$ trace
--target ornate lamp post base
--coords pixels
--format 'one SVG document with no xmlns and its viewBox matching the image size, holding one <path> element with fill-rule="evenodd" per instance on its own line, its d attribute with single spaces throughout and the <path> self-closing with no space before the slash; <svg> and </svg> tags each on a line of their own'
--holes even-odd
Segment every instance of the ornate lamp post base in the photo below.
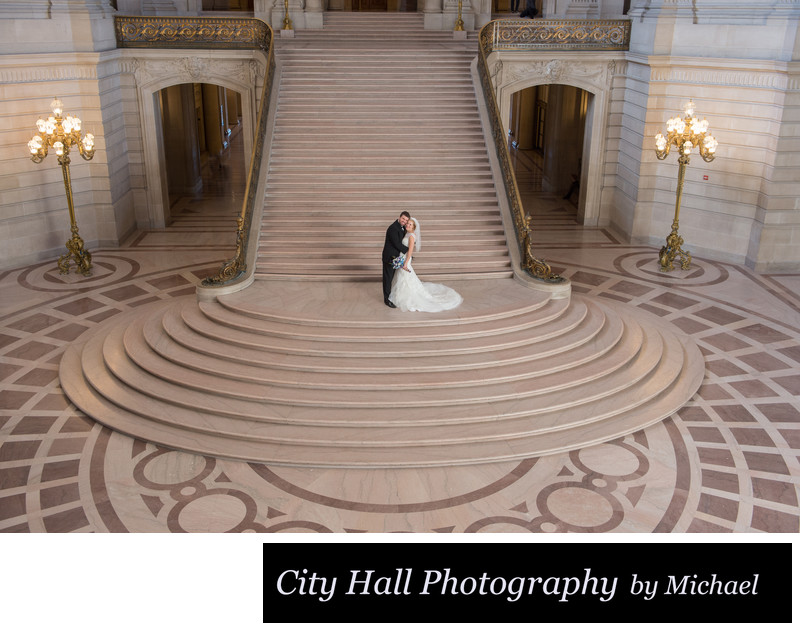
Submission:
<svg viewBox="0 0 800 631">
<path fill-rule="evenodd" d="M 676 257 L 680 258 L 682 270 L 688 270 L 691 264 L 692 257 L 690 253 L 681 249 L 684 242 L 683 238 L 678 235 L 678 224 L 676 220 L 672 227 L 672 231 L 666 239 L 666 245 L 661 248 L 659 255 L 659 261 L 662 272 L 672 271 L 674 269 L 673 262 Z"/>
<path fill-rule="evenodd" d="M 58 258 L 58 267 L 62 275 L 68 274 L 70 270 L 71 266 L 70 260 L 74 260 L 78 272 L 85 276 L 91 276 L 92 257 L 88 250 L 84 249 L 84 243 L 78 232 L 78 226 L 73 224 L 71 229 L 72 233 L 72 237 L 66 242 L 67 252 Z"/>
</svg>

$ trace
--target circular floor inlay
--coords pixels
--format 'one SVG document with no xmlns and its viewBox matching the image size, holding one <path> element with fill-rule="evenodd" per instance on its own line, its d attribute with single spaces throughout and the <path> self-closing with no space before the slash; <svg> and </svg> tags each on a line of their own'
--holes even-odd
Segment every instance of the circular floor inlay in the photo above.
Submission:
<svg viewBox="0 0 800 631">
<path fill-rule="evenodd" d="M 65 275 L 60 274 L 55 262 L 51 261 L 27 268 L 20 274 L 18 282 L 23 286 L 33 290 L 73 292 L 77 289 L 95 289 L 124 281 L 134 277 L 139 271 L 140 267 L 138 262 L 124 257 L 108 255 L 98 255 L 93 258 L 92 275 L 84 276 L 73 271 Z"/>
<path fill-rule="evenodd" d="M 614 508 L 607 497 L 588 489 L 570 485 L 556 489 L 550 493 L 546 500 L 547 507 L 552 515 L 563 523 L 584 528 L 599 527 L 612 520 L 614 513 Z"/>
<path fill-rule="evenodd" d="M 697 259 L 693 259 L 689 269 L 684 271 L 679 265 L 673 270 L 669 272 L 662 272 L 657 258 L 651 250 L 628 253 L 617 258 L 614 263 L 615 267 L 626 276 L 663 284 L 670 284 L 679 282 L 682 287 L 692 287 L 712 285 L 720 283 L 727 279 L 728 273 L 724 267 L 714 262 Z"/>
<path fill-rule="evenodd" d="M 577 452 L 575 459 L 584 472 L 593 472 L 603 475 L 617 477 L 625 477 L 635 474 L 639 468 L 640 462 L 639 456 L 623 446 L 613 443 L 606 443 L 587 449 L 583 449 Z"/>
<path fill-rule="evenodd" d="M 181 529 L 191 533 L 200 530 L 211 532 L 225 532 L 237 529 L 247 515 L 247 507 L 241 499 L 235 496 L 227 494 L 215 494 L 203 496 L 180 507 L 177 519 Z"/>
</svg>

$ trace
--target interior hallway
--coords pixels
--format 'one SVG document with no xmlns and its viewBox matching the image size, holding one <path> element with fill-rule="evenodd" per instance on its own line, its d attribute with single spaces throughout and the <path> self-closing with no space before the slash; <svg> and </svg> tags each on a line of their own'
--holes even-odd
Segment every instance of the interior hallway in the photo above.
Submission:
<svg viewBox="0 0 800 631">
<path fill-rule="evenodd" d="M 477 532 L 753 532 L 796 533 L 800 527 L 798 493 L 800 442 L 800 274 L 759 275 L 742 266 L 695 259 L 691 270 L 663 274 L 658 271 L 657 248 L 625 245 L 603 228 L 587 229 L 576 224 L 574 207 L 559 196 L 539 194 L 535 171 L 519 173 L 526 207 L 534 209 L 539 256 L 572 281 L 573 291 L 601 299 L 621 301 L 668 320 L 693 337 L 706 357 L 706 377 L 698 394 L 685 407 L 664 422 L 611 443 L 559 455 L 488 465 L 389 470 L 274 467 L 229 461 L 169 450 L 107 430 L 78 412 L 59 388 L 58 367 L 65 346 L 116 314 L 150 302 L 193 294 L 197 281 L 215 272 L 234 250 L 234 217 L 241 204 L 242 166 L 229 159 L 223 169 L 208 171 L 204 196 L 184 199 L 172 210 L 176 220 L 167 230 L 139 233 L 121 248 L 93 251 L 94 275 L 59 275 L 54 261 L 1 272 L 0 351 L 0 532 L 435 532 L 454 533 Z M 672 218 L 664 218 L 665 237 Z"/>
</svg>

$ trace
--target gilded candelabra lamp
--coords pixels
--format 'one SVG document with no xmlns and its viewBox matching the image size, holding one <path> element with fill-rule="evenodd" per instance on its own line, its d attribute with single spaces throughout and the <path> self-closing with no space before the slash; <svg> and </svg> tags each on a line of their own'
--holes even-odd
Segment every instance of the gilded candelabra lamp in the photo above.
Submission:
<svg viewBox="0 0 800 631">
<path fill-rule="evenodd" d="M 683 120 L 679 117 L 672 118 L 667 121 L 667 137 L 660 133 L 655 136 L 656 154 L 660 161 L 668 156 L 672 146 L 678 147 L 679 155 L 678 160 L 679 168 L 674 219 L 671 232 L 666 239 L 666 245 L 661 248 L 659 255 L 661 271 L 670 271 L 674 269 L 673 262 L 677 255 L 680 259 L 682 269 L 687 270 L 691 263 L 691 254 L 682 249 L 684 239 L 678 235 L 680 206 L 686 167 L 689 163 L 691 151 L 695 147 L 699 147 L 700 156 L 707 162 L 713 161 L 718 144 L 717 140 L 708 132 L 708 120 L 699 121 L 694 115 L 694 103 L 690 100 L 685 107 Z"/>
<path fill-rule="evenodd" d="M 58 266 L 61 274 L 68 274 L 73 259 L 79 272 L 86 276 L 90 275 L 91 263 L 91 255 L 85 248 L 79 233 L 75 216 L 69 167 L 70 161 L 69 155 L 71 148 L 77 146 L 80 154 L 86 161 L 91 160 L 95 153 L 94 136 L 89 132 L 81 139 L 81 120 L 71 115 L 63 116 L 63 103 L 56 97 L 51 104 L 52 114 L 46 120 L 40 118 L 36 124 L 39 133 L 33 136 L 28 144 L 33 162 L 39 164 L 48 155 L 48 150 L 51 146 L 58 157 L 58 162 L 61 166 L 66 193 L 71 225 L 71 238 L 66 242 L 67 252 L 58 259 Z"/>
</svg>

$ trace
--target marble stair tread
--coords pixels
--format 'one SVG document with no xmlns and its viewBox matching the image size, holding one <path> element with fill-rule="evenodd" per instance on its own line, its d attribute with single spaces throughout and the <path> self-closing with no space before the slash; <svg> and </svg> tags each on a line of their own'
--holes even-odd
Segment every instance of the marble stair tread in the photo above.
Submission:
<svg viewBox="0 0 800 631">
<path fill-rule="evenodd" d="M 369 445 L 367 449 L 344 449 L 337 444 L 310 447 L 258 442 L 233 438 L 199 430 L 182 431 L 162 422 L 141 417 L 137 412 L 124 409 L 97 395 L 85 381 L 80 370 L 80 357 L 76 349 L 70 347 L 65 354 L 61 366 L 69 396 L 76 406 L 96 418 L 114 419 L 117 430 L 135 437 L 148 436 L 150 440 L 172 448 L 208 454 L 223 458 L 276 465 L 330 467 L 394 468 L 499 462 L 563 452 L 566 445 L 573 449 L 595 444 L 625 435 L 659 421 L 684 404 L 688 394 L 697 390 L 689 375 L 679 380 L 667 392 L 637 408 L 600 423 L 511 440 L 493 441 L 487 444 L 473 442 L 466 445 L 428 445 L 421 447 L 413 445 L 401 450 L 394 446 Z"/>
<path fill-rule="evenodd" d="M 379 276 L 372 272 L 362 271 L 333 272 L 323 275 L 317 274 L 316 272 L 307 274 L 275 271 L 267 271 L 263 270 L 255 270 L 254 276 L 255 280 L 276 280 L 310 282 L 319 281 L 321 277 L 333 282 L 340 282 L 369 283 L 379 281 Z M 475 280 L 502 279 L 510 279 L 514 276 L 512 270 L 500 270 L 496 271 L 477 271 L 466 273 L 462 271 L 454 272 L 439 272 L 427 274 L 427 280 L 434 282 L 448 282 L 467 278 Z"/>
<path fill-rule="evenodd" d="M 262 241 L 269 241 L 279 230 L 282 238 L 289 237 L 311 239 L 329 243 L 331 247 L 347 247 L 348 241 L 331 240 L 331 234 L 324 231 L 330 229 L 336 232 L 335 236 L 346 237 L 356 240 L 366 239 L 372 243 L 374 247 L 382 248 L 388 218 L 369 219 L 352 209 L 340 208 L 332 210 L 318 210 L 314 208 L 308 211 L 308 218 L 313 219 L 313 229 L 309 229 L 309 225 L 301 220 L 294 220 L 287 211 L 273 210 L 270 214 L 269 228 L 260 237 Z M 465 213 L 463 217 L 455 217 L 448 221 L 447 219 L 430 220 L 421 218 L 427 210 L 412 208 L 412 213 L 421 215 L 418 219 L 424 223 L 423 247 L 427 247 L 429 243 L 440 241 L 451 243 L 455 239 L 471 238 L 475 242 L 485 239 L 500 243 L 506 242 L 503 226 L 493 218 L 486 218 L 478 210 L 474 218 Z M 393 221 L 393 217 L 389 216 L 389 222 Z"/>
<path fill-rule="evenodd" d="M 216 307 L 211 303 L 200 303 L 199 309 L 207 312 L 222 309 L 259 321 L 275 321 L 302 327 L 306 325 L 334 327 L 349 327 L 364 331 L 366 326 L 379 332 L 378 336 L 401 323 L 405 327 L 423 327 L 436 333 L 435 326 L 460 327 L 480 322 L 509 320 L 521 315 L 531 315 L 543 322 L 550 321 L 569 307 L 569 301 L 552 300 L 549 293 L 521 286 L 513 281 L 498 283 L 483 281 L 470 281 L 454 286 L 465 298 L 465 302 L 455 310 L 433 313 L 390 311 L 376 299 L 381 288 L 366 288 L 360 285 L 333 284 L 320 282 L 310 285 L 295 285 L 267 281 L 259 284 L 258 291 L 247 294 L 237 293 L 221 296 Z M 450 333 L 451 329 L 443 328 L 441 332 Z"/>
<path fill-rule="evenodd" d="M 272 271 L 280 271 L 324 275 L 336 274 L 347 271 L 369 273 L 376 279 L 381 278 L 381 262 L 376 262 L 374 257 L 358 259 L 354 257 L 349 260 L 338 260 L 330 258 L 323 262 L 303 260 L 288 260 L 282 261 L 280 257 L 265 255 L 259 257 L 259 262 L 264 262 L 269 265 Z M 511 268 L 505 256 L 495 258 L 488 256 L 484 257 L 473 257 L 463 260 L 456 256 L 450 261 L 446 260 L 428 261 L 424 263 L 412 262 L 416 272 L 425 275 L 428 271 L 462 273 L 472 270 L 481 271 L 488 264 L 493 263 L 497 266 Z"/>
<path fill-rule="evenodd" d="M 184 308 L 178 314 L 175 310 L 166 315 L 165 322 L 177 314 L 181 321 L 170 326 L 173 331 L 176 327 L 184 327 L 198 335 L 236 349 L 250 349 L 257 352 L 265 350 L 294 355 L 341 357 L 382 357 L 385 353 L 384 345 L 393 345 L 394 338 L 391 329 L 386 329 L 383 338 L 370 338 L 366 343 L 356 343 L 351 334 L 346 345 L 335 339 L 331 340 L 265 337 L 259 329 L 244 330 L 228 327 L 224 321 L 211 321 L 197 308 Z M 507 327 L 483 331 L 479 334 L 456 334 L 445 337 L 428 337 L 425 346 L 394 348 L 395 356 L 422 357 L 444 353 L 448 355 L 501 350 L 517 345 L 526 345 L 562 335 L 568 332 L 583 320 L 585 312 L 577 308 L 575 317 L 570 310 L 566 316 L 563 311 L 551 310 L 549 319 L 543 316 L 528 326 Z M 399 320 L 391 320 L 409 333 L 418 327 Z M 389 311 L 382 303 L 376 301 L 384 310 Z"/>
<path fill-rule="evenodd" d="M 389 320 L 383 323 L 364 322 L 358 327 L 345 327 L 340 323 L 330 322 L 312 327 L 270 319 L 255 318 L 243 313 L 237 313 L 213 303 L 200 303 L 200 309 L 205 319 L 210 320 L 228 328 L 259 335 L 268 335 L 274 337 L 316 343 L 329 341 L 368 342 L 378 345 L 391 343 Z M 448 320 L 439 320 L 435 325 L 430 323 L 405 330 L 406 342 L 422 342 L 447 339 L 462 339 L 502 334 L 530 328 L 532 319 L 529 314 L 516 314 L 502 319 L 477 319 L 460 322 L 456 319 Z M 555 315 L 559 311 L 544 308 L 538 312 Z M 381 306 L 388 311 L 381 301 Z"/>
<path fill-rule="evenodd" d="M 388 371 L 370 370 L 370 362 L 363 359 L 355 370 L 346 370 L 341 365 L 337 371 L 328 370 L 322 362 L 310 363 L 306 366 L 292 366 L 288 363 L 256 366 L 233 360 L 194 353 L 138 326 L 129 328 L 123 335 L 123 342 L 128 356 L 136 363 L 162 379 L 183 384 L 190 388 L 200 388 L 201 381 L 196 375 L 211 376 L 209 383 L 219 382 L 233 396 L 239 396 L 241 392 L 254 392 L 258 386 L 282 385 L 296 388 L 333 389 L 341 392 L 347 390 L 369 390 L 375 392 L 400 389 L 434 389 L 479 386 L 505 383 L 569 371 L 568 380 L 581 379 L 581 370 L 597 375 L 597 360 L 602 354 L 615 353 L 617 368 L 627 362 L 640 348 L 641 336 L 628 334 L 621 340 L 622 332 L 609 325 L 599 331 L 595 340 L 569 348 L 538 349 L 533 357 L 497 357 L 492 352 L 479 367 L 462 361 L 461 365 L 455 362 L 448 369 L 440 365 L 431 370 L 426 362 L 414 362 L 415 369 Z M 388 368 L 401 361 L 389 355 L 383 360 Z"/>
<path fill-rule="evenodd" d="M 269 420 L 269 410 L 280 406 L 256 405 L 252 415 L 248 417 L 249 401 L 224 411 L 224 418 L 209 413 L 201 394 L 191 400 L 197 409 L 192 410 L 173 406 L 174 399 L 159 401 L 148 398 L 141 400 L 139 394 L 106 375 L 100 377 L 101 387 L 120 405 L 145 416 L 164 420 L 169 424 L 183 424 L 188 421 L 190 427 L 197 422 L 191 415 L 198 414 L 207 418 L 201 425 L 208 428 L 221 422 L 222 426 L 210 431 L 229 434 L 234 418 L 245 421 L 244 429 L 251 439 L 259 432 L 271 433 L 273 423 L 288 426 L 287 433 L 297 424 L 314 426 L 331 425 L 335 432 L 336 425 L 367 427 L 384 426 L 390 431 L 405 426 L 421 427 L 430 424 L 434 431 L 443 426 L 450 428 L 444 431 L 451 432 L 454 425 L 462 426 L 475 435 L 475 428 L 485 422 L 490 425 L 477 431 L 485 437 L 487 429 L 496 435 L 498 423 L 506 418 L 524 431 L 540 434 L 549 431 L 558 431 L 557 425 L 581 425 L 604 419 L 618 412 L 620 404 L 627 409 L 650 401 L 669 388 L 675 377 L 661 374 L 657 384 L 652 380 L 637 387 L 636 392 L 628 390 L 623 402 L 617 401 L 615 405 L 600 405 L 597 400 L 590 397 L 581 405 L 549 409 L 527 410 L 521 405 L 506 406 L 506 414 L 501 416 L 499 406 L 488 406 L 488 416 L 481 417 L 479 413 L 487 406 L 473 405 L 449 419 L 444 418 L 447 409 L 438 409 L 435 418 L 426 421 L 417 409 L 394 405 L 380 413 L 380 423 L 372 412 L 359 421 L 354 410 L 338 410 L 346 415 L 337 423 L 333 418 L 320 421 L 320 412 L 328 414 L 329 410 L 293 407 L 288 410 L 294 413 L 292 417 L 280 416 Z M 541 415 L 541 419 L 532 421 L 530 414 Z M 682 353 L 678 346 L 671 354 Z M 672 365 L 681 362 L 673 358 Z M 305 411 L 303 419 L 298 411 Z M 80 369 L 76 378 L 82 378 Z"/>
<path fill-rule="evenodd" d="M 310 172 L 331 172 L 348 173 L 355 167 L 372 171 L 381 172 L 392 167 L 400 171 L 418 172 L 423 164 L 447 174 L 454 172 L 458 173 L 467 170 L 478 172 L 485 168 L 484 160 L 485 156 L 460 155 L 445 162 L 439 158 L 435 159 L 423 160 L 410 154 L 404 157 L 388 153 L 382 156 L 376 155 L 350 155 L 346 158 L 342 157 L 342 161 L 335 163 L 305 164 L 298 158 L 293 158 L 286 152 L 286 159 L 270 166 L 270 173 L 291 173 L 304 172 L 304 166 Z"/>
<path fill-rule="evenodd" d="M 524 329 L 516 335 L 489 342 L 483 338 L 462 338 L 459 345 L 436 342 L 436 349 L 431 349 L 428 344 L 413 346 L 399 340 L 383 345 L 382 351 L 373 344 L 343 343 L 344 348 L 338 353 L 334 347 L 332 353 L 308 355 L 266 338 L 261 346 L 240 347 L 232 358 L 230 345 L 187 328 L 177 307 L 159 317 L 151 316 L 140 327 L 144 339 L 151 348 L 174 363 L 211 373 L 220 369 L 234 376 L 237 366 L 242 368 L 242 379 L 256 380 L 275 371 L 320 372 L 344 373 L 358 377 L 358 373 L 389 374 L 483 370 L 479 379 L 487 381 L 496 376 L 494 368 L 514 366 L 514 371 L 521 372 L 519 365 L 548 360 L 550 370 L 556 371 L 591 359 L 597 352 L 596 347 L 610 347 L 621 337 L 621 322 L 617 319 L 608 320 L 601 309 L 571 309 L 559 318 L 557 329 L 552 322 L 544 326 L 549 330 L 533 335 Z"/>
<path fill-rule="evenodd" d="M 378 257 L 369 258 L 367 252 L 381 247 L 386 225 L 402 210 L 412 207 L 428 227 L 429 248 L 416 267 L 430 281 L 510 279 L 513 273 L 490 165 L 470 69 L 477 43 L 454 42 L 451 34 L 425 30 L 421 14 L 408 21 L 365 21 L 334 18 L 330 28 L 298 32 L 296 37 L 276 41 L 276 58 L 282 68 L 276 115 L 255 279 L 374 281 L 381 271 Z M 347 245 L 325 248 L 331 239 L 304 228 L 314 219 L 324 229 L 334 215 L 353 227 Z M 459 252 L 467 246 L 472 255 L 464 258 Z"/>
<path fill-rule="evenodd" d="M 358 159 L 368 156 L 377 156 L 385 159 L 393 155 L 400 157 L 412 157 L 417 151 L 421 159 L 447 158 L 454 155 L 463 156 L 466 151 L 472 151 L 472 156 L 480 154 L 486 156 L 486 146 L 482 138 L 452 138 L 445 147 L 439 141 L 428 138 L 419 139 L 414 143 L 393 146 L 390 153 L 379 140 L 360 139 L 358 143 L 350 143 L 342 139 L 328 139 L 323 136 L 315 139 L 311 137 L 295 138 L 290 142 L 273 142 L 271 157 L 281 157 L 286 154 L 296 159 L 298 155 L 302 155 L 301 149 L 314 150 L 316 156 L 340 155 Z"/>
<path fill-rule="evenodd" d="M 381 200 L 380 211 L 376 211 L 376 202 L 366 195 L 349 197 L 341 196 L 331 200 L 317 193 L 313 198 L 309 197 L 301 200 L 294 196 L 277 199 L 270 195 L 265 199 L 264 208 L 279 216 L 300 211 L 308 212 L 309 216 L 330 211 L 356 213 L 371 217 L 381 216 L 381 226 L 388 227 L 383 212 L 390 211 L 390 221 L 398 216 L 401 210 L 408 209 L 409 205 L 405 198 L 385 199 Z M 456 198 L 452 195 L 434 198 L 430 196 L 416 200 L 412 210 L 430 211 L 452 214 L 462 210 L 466 213 L 473 212 L 484 212 L 490 208 L 496 208 L 496 199 L 467 197 Z M 457 227 L 457 222 L 453 222 L 453 227 Z"/>
<path fill-rule="evenodd" d="M 341 217 L 327 217 L 325 212 L 314 213 L 320 216 L 314 222 L 315 230 L 325 232 L 329 229 L 343 234 L 347 239 L 333 239 L 328 235 L 308 236 L 309 228 L 275 216 L 268 224 L 268 229 L 261 233 L 259 241 L 277 250 L 284 249 L 297 250 L 297 244 L 316 243 L 320 246 L 319 250 L 303 250 L 307 255 L 313 257 L 324 257 L 329 252 L 367 247 L 377 251 L 381 249 L 386 226 L 382 225 L 348 225 L 352 222 L 358 222 L 358 216 L 341 209 Z M 478 226 L 470 229 L 468 221 L 464 220 L 460 226 L 433 226 L 429 229 L 426 221 L 423 248 L 417 255 L 419 259 L 434 255 L 440 256 L 442 252 L 436 248 L 458 246 L 462 253 L 479 252 L 472 249 L 481 247 L 491 251 L 503 251 L 507 253 L 507 244 L 504 233 L 499 226 L 487 226 L 478 220 Z M 467 245 L 470 249 L 464 250 Z"/>
<path fill-rule="evenodd" d="M 382 265 L 379 258 L 380 252 L 372 244 L 369 248 L 365 247 L 361 253 L 352 250 L 340 251 L 335 250 L 324 255 L 303 257 L 302 251 L 291 249 L 275 249 L 268 254 L 259 254 L 259 262 L 265 261 L 277 267 L 283 266 L 287 270 L 315 272 L 322 274 L 344 269 L 356 269 L 372 273 L 376 283 L 381 276 Z M 413 268 L 423 281 L 428 281 L 430 272 L 440 273 L 449 269 L 455 273 L 475 268 L 481 269 L 487 263 L 495 262 L 499 268 L 510 268 L 506 253 L 496 249 L 484 248 L 480 245 L 473 245 L 469 250 L 469 254 L 457 254 L 464 246 L 459 243 L 450 248 L 440 248 L 441 252 L 426 252 L 425 257 L 414 257 L 412 261 Z"/>
<path fill-rule="evenodd" d="M 142 417 L 164 417 L 164 425 L 173 431 L 188 419 L 201 425 L 200 433 L 207 432 L 214 436 L 234 437 L 241 440 L 246 435 L 248 444 L 259 442 L 314 446 L 324 450 L 334 445 L 341 449 L 359 450 L 384 447 L 393 448 L 403 447 L 416 448 L 428 445 L 472 445 L 481 450 L 492 442 L 515 439 L 524 436 L 545 438 L 548 433 L 574 429 L 584 433 L 591 424 L 619 415 L 621 404 L 625 413 L 630 406 L 640 406 L 661 396 L 675 380 L 674 375 L 671 379 L 664 375 L 658 385 L 653 380 L 627 388 L 624 402 L 616 401 L 617 405 L 608 406 L 608 397 L 600 401 L 589 399 L 578 406 L 572 405 L 557 414 L 552 414 L 553 410 L 540 411 L 540 418 L 523 418 L 519 416 L 507 422 L 499 422 L 496 414 L 491 423 L 455 421 L 448 426 L 438 417 L 431 427 L 421 428 L 413 406 L 399 408 L 400 413 L 406 414 L 392 426 L 388 424 L 375 428 L 374 421 L 368 421 L 357 429 L 351 428 L 345 431 L 338 427 L 318 427 L 312 432 L 292 432 L 296 428 L 289 422 L 278 424 L 259 422 L 232 423 L 230 418 L 223 419 L 223 427 L 214 427 L 220 419 L 215 415 L 209 415 L 200 398 L 197 412 L 190 413 L 172 406 L 171 399 L 157 404 L 127 401 L 117 392 L 113 400 L 119 401 L 123 408 L 137 410 L 140 426 Z M 398 427 L 405 423 L 418 427 L 413 439 Z M 247 433 L 237 435 L 234 428 L 244 429 Z M 362 433 L 368 428 L 371 441 Z M 683 353 L 679 346 L 672 354 Z M 682 360 L 673 360 L 668 363 L 680 364 Z M 355 456 L 349 452 L 350 464 Z M 187 448 L 185 444 L 176 446 Z"/>
<path fill-rule="evenodd" d="M 217 393 L 195 388 L 190 390 L 181 388 L 138 369 L 126 354 L 120 342 L 125 328 L 116 327 L 104 340 L 88 340 L 85 355 L 91 361 L 84 361 L 83 369 L 89 381 L 99 390 L 111 391 L 122 386 L 128 395 L 160 400 L 161 404 L 176 405 L 194 412 L 202 410 L 226 417 L 261 420 L 270 419 L 269 409 L 279 413 L 270 422 L 292 419 L 291 412 L 303 408 L 317 417 L 327 414 L 329 408 L 338 407 L 340 411 L 371 410 L 363 422 L 374 427 L 389 423 L 400 411 L 394 402 L 387 403 L 385 395 L 376 401 L 363 401 L 365 393 L 360 394 L 357 401 L 343 400 L 332 393 L 327 402 L 290 399 L 286 401 L 279 398 L 293 389 L 277 387 L 259 388 L 248 396 L 237 395 L 234 406 L 229 391 L 223 387 Z M 513 387 L 495 388 L 490 399 L 471 388 L 462 388 L 463 398 L 455 401 L 449 396 L 424 396 L 437 393 L 417 392 L 407 407 L 414 410 L 414 424 L 430 423 L 436 426 L 447 417 L 449 408 L 469 406 L 471 417 L 501 418 L 501 408 L 507 408 L 513 416 L 532 413 L 536 410 L 570 410 L 576 406 L 591 403 L 597 409 L 604 409 L 613 393 L 629 389 L 648 373 L 634 364 L 641 363 L 652 367 L 670 354 L 668 350 L 662 353 L 660 346 L 652 352 L 639 354 L 624 371 L 612 371 L 591 380 L 592 389 L 583 389 L 581 398 L 575 388 L 551 375 L 549 385 L 537 380 L 528 380 L 526 385 L 535 389 L 528 393 L 519 383 Z M 115 387 L 104 379 L 108 374 L 96 356 L 99 352 L 118 382 Z M 451 421 L 461 423 L 464 414 L 457 414 Z M 425 421 L 432 408 L 436 408 L 434 417 Z M 122 395 L 112 392 L 109 398 L 116 400 Z M 449 388 L 445 394 L 451 394 L 460 388 Z M 322 419 L 302 422 L 325 423 Z M 611 401 L 612 409 L 622 403 Z M 585 416 L 585 411 L 575 417 Z M 354 419 L 346 422 L 359 423 Z"/>
<path fill-rule="evenodd" d="M 301 234 L 309 234 L 308 218 L 313 219 L 314 226 L 324 223 L 342 230 L 346 229 L 349 234 L 358 234 L 381 235 L 381 241 L 387 227 L 387 217 L 376 216 L 364 211 L 343 207 L 319 209 L 313 205 L 301 218 L 291 209 L 284 210 L 272 209 L 270 214 L 272 225 Z M 477 207 L 469 208 L 439 208 L 430 218 L 426 217 L 424 221 L 426 244 L 430 235 L 431 240 L 452 234 L 480 236 L 484 231 L 489 231 L 498 236 L 505 236 L 500 219 L 486 207 Z M 430 209 L 422 208 L 418 210 L 426 212 Z M 264 237 L 270 237 L 268 232 Z"/>
<path fill-rule="evenodd" d="M 310 195 L 317 190 L 341 194 L 341 190 L 351 193 L 358 189 L 363 196 L 377 190 L 379 197 L 403 194 L 399 191 L 387 191 L 386 187 L 392 185 L 402 188 L 414 187 L 414 192 L 405 191 L 409 198 L 413 195 L 421 197 L 433 192 L 441 191 L 449 196 L 457 188 L 461 195 L 484 195 L 490 199 L 497 198 L 493 182 L 484 176 L 468 177 L 452 177 L 446 174 L 433 174 L 422 176 L 412 173 L 384 173 L 378 182 L 374 174 L 359 174 L 347 175 L 345 179 L 339 174 L 324 175 L 320 174 L 303 176 L 283 177 L 270 174 L 267 179 L 270 194 L 275 195 L 285 191 L 291 193 L 295 190 L 308 191 Z"/>
<path fill-rule="evenodd" d="M 373 178 L 377 175 L 398 178 L 413 178 L 418 181 L 446 178 L 451 184 L 457 182 L 469 183 L 491 179 L 491 174 L 480 162 L 473 165 L 433 162 L 429 163 L 421 162 L 408 165 L 366 162 L 356 173 L 350 165 L 309 165 L 306 170 L 295 164 L 276 164 L 270 169 L 268 179 L 274 181 L 297 179 L 308 181 L 309 177 L 320 178 L 340 178 L 346 174 L 349 183 Z"/>
<path fill-rule="evenodd" d="M 210 374 L 176 364 L 158 355 L 144 342 L 140 326 L 120 327 L 109 332 L 102 350 L 105 361 L 117 378 L 131 385 L 149 382 L 147 392 L 154 396 L 168 384 L 179 388 L 172 393 L 173 401 L 183 399 L 183 405 L 191 405 L 192 397 L 201 393 L 204 397 L 217 396 L 224 400 L 217 406 L 230 407 L 224 401 L 278 402 L 287 405 L 357 408 L 383 408 L 387 391 L 413 389 L 416 404 L 430 406 L 500 401 L 518 397 L 547 396 L 592 379 L 605 394 L 631 384 L 632 379 L 623 368 L 630 365 L 637 374 L 647 373 L 646 362 L 660 361 L 660 350 L 652 351 L 662 339 L 644 339 L 638 327 L 627 325 L 620 334 L 612 330 L 587 344 L 543 360 L 534 360 L 522 366 L 502 367 L 452 376 L 447 373 L 414 373 L 396 376 L 389 380 L 383 375 L 357 375 L 317 373 L 292 373 L 288 371 L 261 370 L 243 366 L 240 374 Z M 639 353 L 644 343 L 650 345 L 651 353 Z M 210 359 L 205 367 L 213 367 Z"/>
<path fill-rule="evenodd" d="M 199 366 L 210 358 L 222 360 L 225 364 L 311 372 L 331 372 L 387 374 L 398 374 L 420 370 L 441 372 L 446 371 L 471 370 L 518 363 L 544 357 L 569 350 L 587 342 L 595 337 L 605 322 L 605 314 L 599 309 L 586 309 L 582 302 L 578 307 L 568 309 L 559 319 L 557 329 L 552 321 L 538 328 L 549 328 L 549 333 L 537 330 L 538 337 L 524 331 L 514 336 L 503 336 L 502 342 L 491 345 L 482 344 L 471 347 L 468 342 L 457 346 L 437 342 L 433 350 L 429 345 L 394 355 L 385 362 L 375 361 L 379 356 L 371 345 L 365 346 L 365 354 L 359 354 L 358 347 L 351 344 L 342 352 L 333 347 L 332 352 L 313 354 L 299 353 L 292 347 L 264 340 L 263 346 L 251 347 L 237 346 L 235 360 L 231 359 L 231 344 L 217 340 L 186 327 L 177 308 L 166 310 L 161 318 L 150 318 L 142 328 L 149 346 L 178 364 Z"/>
</svg>

